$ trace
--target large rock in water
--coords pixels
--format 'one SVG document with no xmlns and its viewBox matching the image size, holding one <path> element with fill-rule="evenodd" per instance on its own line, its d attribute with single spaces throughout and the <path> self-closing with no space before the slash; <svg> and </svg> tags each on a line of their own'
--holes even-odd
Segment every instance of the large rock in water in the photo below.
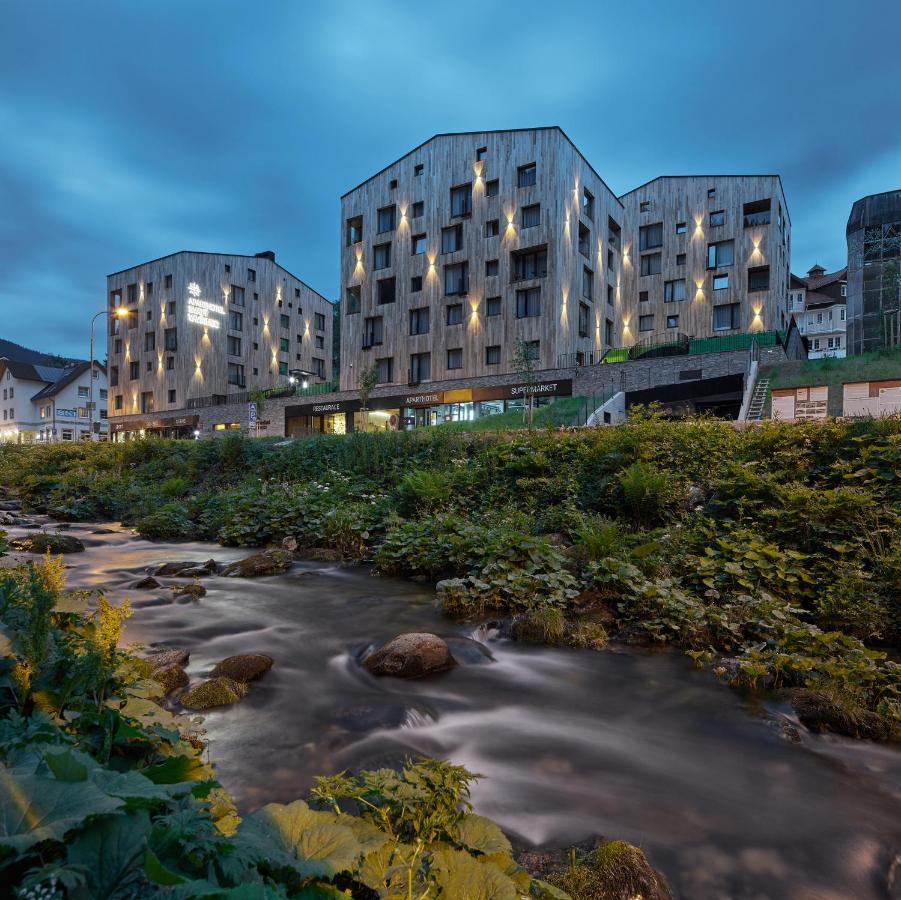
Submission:
<svg viewBox="0 0 901 900">
<path fill-rule="evenodd" d="M 181 648 L 150 648 L 145 653 L 145 657 L 154 670 L 174 665 L 181 667 L 186 666 L 189 660 L 189 651 Z"/>
<path fill-rule="evenodd" d="M 268 549 L 227 565 L 221 572 L 225 577 L 245 577 L 250 578 L 281 574 L 289 569 L 293 561 L 293 557 L 290 552 L 279 549 Z"/>
<path fill-rule="evenodd" d="M 242 654 L 228 657 L 217 663 L 212 672 L 212 676 L 223 676 L 242 683 L 258 679 L 272 667 L 273 659 L 267 655 L 261 654 Z"/>
<path fill-rule="evenodd" d="M 77 552 L 82 552 L 86 549 L 84 545 L 78 538 L 68 535 L 41 532 L 10 541 L 10 545 L 13 549 L 26 552 L 42 554 L 48 552 L 55 554 L 61 554 Z"/>
<path fill-rule="evenodd" d="M 179 688 L 186 687 L 189 683 L 188 675 L 182 667 L 178 665 L 173 664 L 155 669 L 150 677 L 162 686 L 165 694 L 167 695 Z"/>
<path fill-rule="evenodd" d="M 148 575 L 140 579 L 132 584 L 132 588 L 136 590 L 152 590 L 161 587 L 160 582 L 152 576 Z"/>
<path fill-rule="evenodd" d="M 218 677 L 201 683 L 187 691 L 180 699 L 181 705 L 188 709 L 195 710 L 202 710 L 217 706 L 228 705 L 235 702 L 246 694 L 247 690 L 245 684 L 223 677 Z"/>
<path fill-rule="evenodd" d="M 206 588 L 198 582 L 174 585 L 171 589 L 174 597 L 186 596 L 195 602 L 207 594 Z"/>
<path fill-rule="evenodd" d="M 408 633 L 397 636 L 368 655 L 363 661 L 362 666 L 373 675 L 412 678 L 446 670 L 457 664 L 444 640 L 432 633 Z"/>
<path fill-rule="evenodd" d="M 164 563 L 152 569 L 151 574 L 160 577 L 202 577 L 216 574 L 218 566 L 214 560 L 210 559 L 202 563 L 189 560 Z"/>
</svg>

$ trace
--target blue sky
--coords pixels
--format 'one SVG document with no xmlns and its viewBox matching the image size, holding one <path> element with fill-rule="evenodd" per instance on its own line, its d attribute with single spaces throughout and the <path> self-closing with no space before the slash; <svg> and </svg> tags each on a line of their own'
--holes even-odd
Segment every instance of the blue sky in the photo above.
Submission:
<svg viewBox="0 0 901 900">
<path fill-rule="evenodd" d="M 243 252 L 274 249 L 284 265 L 331 299 L 338 294 L 339 195 L 436 132 L 560 124 L 618 194 L 660 174 L 775 172 L 782 174 L 793 225 L 793 270 L 804 273 L 816 260 L 831 269 L 845 263 L 844 225 L 854 198 L 901 187 L 901 4 L 887 0 L 711 2 L 452 2 L 442 6 L 395 2 L 179 0 L 86 1 L 5 0 L 0 66 L 0 336 L 43 350 L 86 356 L 89 316 L 104 307 L 106 274 L 178 249 Z"/>
</svg>

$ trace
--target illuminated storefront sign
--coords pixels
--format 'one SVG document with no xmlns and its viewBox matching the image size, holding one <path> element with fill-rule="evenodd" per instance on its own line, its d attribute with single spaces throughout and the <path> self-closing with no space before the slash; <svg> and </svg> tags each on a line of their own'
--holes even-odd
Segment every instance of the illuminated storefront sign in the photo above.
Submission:
<svg viewBox="0 0 901 900">
<path fill-rule="evenodd" d="M 187 313 L 188 322 L 201 325 L 207 328 L 220 329 L 221 322 L 213 316 L 224 316 L 226 311 L 223 305 L 203 300 L 200 285 L 192 281 L 188 286 Z"/>
</svg>

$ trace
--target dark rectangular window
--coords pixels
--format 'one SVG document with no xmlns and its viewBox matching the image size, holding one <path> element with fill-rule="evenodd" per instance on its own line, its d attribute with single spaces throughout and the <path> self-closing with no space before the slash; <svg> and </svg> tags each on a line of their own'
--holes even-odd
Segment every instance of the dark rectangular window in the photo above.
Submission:
<svg viewBox="0 0 901 900">
<path fill-rule="evenodd" d="M 325 360 L 321 358 L 312 357 L 313 369 L 315 376 L 321 379 L 325 379 Z"/>
<path fill-rule="evenodd" d="M 417 201 L 412 204 L 412 208 L 411 215 L 413 219 L 417 219 L 423 217 L 424 213 L 424 201 Z"/>
<path fill-rule="evenodd" d="M 686 283 L 683 278 L 678 280 L 666 281 L 664 285 L 664 300 L 667 302 L 683 302 L 686 298 Z"/>
<path fill-rule="evenodd" d="M 641 332 L 654 331 L 654 315 L 644 315 L 639 317 L 639 331 Z"/>
<path fill-rule="evenodd" d="M 614 304 L 614 289 L 612 285 L 608 284 L 607 287 L 607 301 L 608 305 L 613 306 Z"/>
<path fill-rule="evenodd" d="M 516 318 L 522 318 L 535 317 L 540 315 L 540 288 L 531 288 L 523 290 L 516 291 Z"/>
<path fill-rule="evenodd" d="M 676 265 L 680 266 L 684 266 L 686 263 L 686 253 L 681 253 L 676 255 Z"/>
<path fill-rule="evenodd" d="M 227 338 L 227 354 L 233 356 L 242 356 L 242 345 L 241 338 L 230 335 Z"/>
<path fill-rule="evenodd" d="M 491 179 L 486 182 L 486 188 L 485 193 L 486 197 L 493 197 L 498 195 L 499 191 L 499 179 Z"/>
<path fill-rule="evenodd" d="M 431 354 L 427 352 L 423 353 L 415 353 L 410 355 L 410 362 L 409 383 L 416 384 L 431 378 Z"/>
<path fill-rule="evenodd" d="M 244 287 L 234 285 L 230 285 L 230 304 L 236 306 L 241 307 L 245 307 L 245 291 Z"/>
<path fill-rule="evenodd" d="M 666 329 L 673 329 L 678 328 L 679 324 L 679 315 L 677 314 L 675 315 L 668 315 L 666 321 Z"/>
<path fill-rule="evenodd" d="M 639 291 L 639 302 L 649 302 L 649 293 L 646 289 L 642 291 Z"/>
<path fill-rule="evenodd" d="M 729 285 L 729 274 L 720 274 L 713 277 L 713 290 L 715 291 L 728 289 Z"/>
<path fill-rule="evenodd" d="M 422 292 L 423 280 L 422 276 L 411 276 L 410 291 L 412 293 L 417 293 Z"/>
<path fill-rule="evenodd" d="M 361 309 L 361 290 L 360 286 L 353 286 L 346 289 L 346 314 L 352 314 L 359 313 Z"/>
<path fill-rule="evenodd" d="M 486 346 L 486 365 L 499 365 L 501 361 L 501 349 L 500 345 Z"/>
<path fill-rule="evenodd" d="M 422 175 L 424 170 L 424 164 L 416 164 L 414 167 L 414 177 L 418 177 Z"/>
<path fill-rule="evenodd" d="M 719 227 L 725 224 L 725 210 L 718 210 L 716 211 L 711 211 L 709 215 L 709 223 L 710 227 Z"/>
<path fill-rule="evenodd" d="M 256 270 L 248 267 L 247 272 L 247 280 L 252 283 L 256 282 Z"/>
<path fill-rule="evenodd" d="M 280 314 L 280 327 L 283 329 L 288 329 L 290 326 L 290 317 L 286 314 Z"/>
<path fill-rule="evenodd" d="M 770 223 L 771 219 L 771 198 L 751 202 L 743 204 L 743 224 L 745 228 L 766 225 Z"/>
<path fill-rule="evenodd" d="M 154 410 L 154 395 L 153 391 L 141 392 L 141 413 L 152 413 Z"/>
<path fill-rule="evenodd" d="M 447 350 L 447 369 L 452 370 L 461 369 L 463 366 L 463 353 L 462 348 L 453 348 Z"/>
<path fill-rule="evenodd" d="M 374 257 L 373 266 L 374 270 L 382 270 L 391 266 L 391 243 L 389 242 L 374 246 Z"/>
<path fill-rule="evenodd" d="M 243 315 L 240 311 L 234 310 L 229 310 L 228 317 L 228 329 L 235 331 L 243 331 Z"/>
<path fill-rule="evenodd" d="M 675 234 L 679 235 L 687 233 L 687 222 L 678 222 L 675 227 Z"/>
<path fill-rule="evenodd" d="M 235 363 L 228 363 L 227 370 L 227 378 L 228 384 L 240 387 L 245 387 L 246 385 L 243 365 Z"/>
<path fill-rule="evenodd" d="M 748 269 L 748 292 L 760 292 L 769 290 L 770 274 L 769 266 L 761 266 Z"/>
<path fill-rule="evenodd" d="M 587 337 L 589 333 L 589 307 L 585 304 L 579 303 L 578 320 L 578 333 L 580 337 Z"/>
<path fill-rule="evenodd" d="M 126 287 L 127 304 L 132 304 L 137 302 L 137 284 L 131 284 Z"/>
<path fill-rule="evenodd" d="M 486 316 L 490 317 L 502 315 L 502 298 L 498 296 L 495 297 L 490 297 L 486 299 Z"/>
<path fill-rule="evenodd" d="M 319 331 L 324 331 L 326 322 L 325 315 L 321 313 L 314 313 L 314 330 Z"/>
<path fill-rule="evenodd" d="M 732 265 L 734 261 L 734 240 L 729 240 L 708 244 L 708 268 L 718 268 Z"/>
<path fill-rule="evenodd" d="M 513 280 L 517 281 L 543 277 L 547 276 L 547 247 L 539 247 L 512 253 L 512 266 Z"/>
<path fill-rule="evenodd" d="M 396 302 L 396 279 L 392 276 L 391 278 L 381 279 L 377 281 L 377 305 L 383 305 Z"/>
<path fill-rule="evenodd" d="M 496 219 L 490 220 L 485 223 L 485 237 L 487 238 L 494 237 L 499 235 L 499 220 Z"/>
<path fill-rule="evenodd" d="M 363 219 L 362 215 L 346 219 L 346 245 L 349 246 L 362 241 L 363 233 Z"/>
<path fill-rule="evenodd" d="M 479 161 L 484 160 L 487 156 L 487 147 L 479 147 L 476 152 L 476 160 Z"/>
<path fill-rule="evenodd" d="M 446 308 L 446 325 L 453 325 L 462 324 L 463 320 L 463 303 L 458 303 L 456 304 L 449 304 Z"/>
<path fill-rule="evenodd" d="M 164 286 L 167 291 L 172 289 L 172 274 L 167 274 L 164 278 Z"/>
<path fill-rule="evenodd" d="M 376 369 L 377 381 L 381 384 L 393 382 L 393 358 L 382 358 L 376 360 Z"/>
<path fill-rule="evenodd" d="M 605 342 L 607 346 L 612 346 L 614 343 L 614 322 L 609 319 L 605 319 Z"/>
<path fill-rule="evenodd" d="M 463 228 L 461 224 L 443 228 L 441 234 L 441 250 L 442 254 L 456 252 L 462 248 L 463 238 Z"/>
<path fill-rule="evenodd" d="M 740 327 L 740 305 L 737 303 L 714 306 L 713 315 L 713 324 L 714 330 L 733 330 Z"/>
<path fill-rule="evenodd" d="M 289 338 L 279 338 L 279 353 L 290 353 L 290 343 Z"/>
<path fill-rule="evenodd" d="M 583 267 L 582 280 L 582 296 L 587 299 L 593 300 L 593 273 L 588 267 Z"/>
<path fill-rule="evenodd" d="M 167 371 L 174 371 L 175 367 L 175 357 L 170 355 L 166 359 L 166 367 Z"/>
<path fill-rule="evenodd" d="M 459 217 L 471 215 L 472 209 L 472 187 L 470 183 L 452 188 L 450 193 L 451 207 L 451 217 Z"/>
<path fill-rule="evenodd" d="M 364 349 L 369 347 L 381 345 L 383 342 L 383 318 L 379 316 L 364 319 L 363 344 Z"/>
<path fill-rule="evenodd" d="M 580 222 L 578 229 L 578 247 L 579 253 L 585 257 L 590 259 L 591 249 L 590 245 L 591 241 L 590 233 L 590 229 Z"/>
<path fill-rule="evenodd" d="M 456 264 L 444 266 L 444 289 L 445 295 L 459 295 L 467 293 L 468 289 L 468 262 L 464 262 Z"/>
<path fill-rule="evenodd" d="M 173 352 L 177 351 L 177 328 L 167 328 L 164 332 L 164 348 L 166 351 Z"/>
<path fill-rule="evenodd" d="M 496 258 L 492 260 L 487 260 L 485 272 L 486 277 L 496 277 L 499 273 L 499 262 Z"/>
<path fill-rule="evenodd" d="M 153 351 L 155 348 L 155 332 L 146 332 L 144 342 L 144 351 Z"/>
<path fill-rule="evenodd" d="M 537 167 L 535 162 L 518 167 L 517 173 L 517 185 L 521 188 L 535 185 L 537 181 Z"/>
<path fill-rule="evenodd" d="M 640 272 L 641 276 L 646 276 L 658 274 L 662 271 L 662 257 L 661 253 L 644 254 L 640 258 Z"/>
<path fill-rule="evenodd" d="M 521 214 L 521 224 L 523 229 L 534 227 L 540 225 L 541 214 L 540 204 L 534 204 L 522 207 Z"/>
<path fill-rule="evenodd" d="M 396 224 L 396 205 L 395 204 L 378 209 L 377 214 L 377 233 L 381 234 L 395 230 Z"/>
<path fill-rule="evenodd" d="M 426 249 L 427 234 L 423 233 L 412 236 L 411 242 L 411 255 L 420 255 L 425 253 Z"/>
<path fill-rule="evenodd" d="M 588 189 L 583 189 L 582 204 L 582 215 L 589 220 L 594 220 L 594 197 Z"/>
<path fill-rule="evenodd" d="M 608 244 L 614 249 L 618 251 L 621 246 L 621 226 L 614 220 L 608 216 Z"/>
<path fill-rule="evenodd" d="M 661 222 L 640 227 L 639 236 L 640 234 L 639 249 L 642 251 L 663 246 L 663 223 Z"/>
<path fill-rule="evenodd" d="M 427 334 L 430 329 L 430 309 L 426 307 L 411 309 L 409 314 L 410 322 L 410 335 L 414 335 Z"/>
<path fill-rule="evenodd" d="M 119 382 L 119 366 L 109 366 L 109 383 L 111 387 L 118 386 Z"/>
</svg>

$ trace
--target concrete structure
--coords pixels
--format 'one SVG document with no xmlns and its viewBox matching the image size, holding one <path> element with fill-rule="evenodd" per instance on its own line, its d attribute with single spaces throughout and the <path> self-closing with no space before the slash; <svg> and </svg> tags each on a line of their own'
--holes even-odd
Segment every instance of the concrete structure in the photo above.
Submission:
<svg viewBox="0 0 901 900">
<path fill-rule="evenodd" d="M 847 267 L 828 274 L 822 266 L 816 265 L 808 271 L 806 278 L 791 274 L 788 307 L 807 343 L 808 358 L 845 357 L 847 348 L 846 319 Z"/>
<path fill-rule="evenodd" d="M 864 197 L 853 204 L 846 229 L 848 256 L 847 286 L 848 354 L 857 354 L 881 348 L 901 346 L 901 189 Z"/>
<path fill-rule="evenodd" d="M 255 391 L 289 386 L 290 377 L 321 384 L 331 379 L 333 307 L 329 301 L 275 262 L 275 254 L 267 252 L 251 256 L 181 251 L 108 276 L 110 417 L 115 436 L 153 432 L 180 437 L 193 433 L 198 409 L 224 405 L 238 398 L 245 400 Z M 120 320 L 115 311 L 127 308 L 128 316 Z"/>
<path fill-rule="evenodd" d="M 95 418 L 95 428 L 101 437 L 107 435 L 107 381 L 105 369 L 97 362 L 92 368 L 86 361 L 62 368 L 31 364 L 8 359 L 0 359 L 0 440 L 21 443 L 39 442 L 46 443 L 65 442 L 88 439 L 91 433 L 88 406 L 93 376 L 94 400 L 98 414 Z"/>
<path fill-rule="evenodd" d="M 845 416 L 871 416 L 875 417 L 901 414 L 901 378 L 896 379 L 850 383 L 843 384 L 843 411 Z"/>
<path fill-rule="evenodd" d="M 671 340 L 682 334 L 695 338 L 786 329 L 790 253 L 790 221 L 780 178 L 776 175 L 739 175 L 731 176 L 664 176 L 653 180 L 620 197 L 625 209 L 623 345 Z"/>
</svg>

